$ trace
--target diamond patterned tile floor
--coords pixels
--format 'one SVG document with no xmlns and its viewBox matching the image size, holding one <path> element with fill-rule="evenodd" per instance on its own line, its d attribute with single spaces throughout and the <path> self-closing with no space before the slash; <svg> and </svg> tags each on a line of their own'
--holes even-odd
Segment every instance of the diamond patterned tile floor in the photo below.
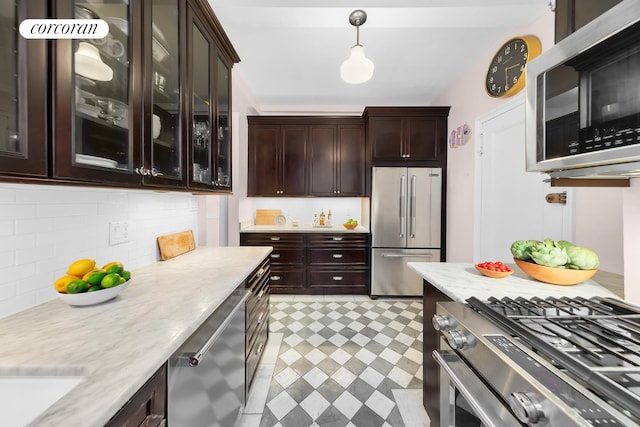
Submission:
<svg viewBox="0 0 640 427">
<path fill-rule="evenodd" d="M 273 335 L 282 337 L 260 421 L 260 427 L 297 427 L 306 426 L 365 427 L 384 426 L 401 427 L 406 425 L 396 398 L 403 389 L 418 393 L 422 388 L 422 341 L 423 311 L 422 302 L 416 300 L 343 301 L 315 302 L 274 300 L 271 306 L 270 329 Z"/>
</svg>

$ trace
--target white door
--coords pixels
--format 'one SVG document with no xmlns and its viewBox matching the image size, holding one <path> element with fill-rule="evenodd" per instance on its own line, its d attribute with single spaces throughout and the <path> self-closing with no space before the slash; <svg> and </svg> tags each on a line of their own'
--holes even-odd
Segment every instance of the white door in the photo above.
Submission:
<svg viewBox="0 0 640 427">
<path fill-rule="evenodd" d="M 525 113 L 524 96 L 519 96 L 498 109 L 478 119 L 476 123 L 476 145 L 475 162 L 476 172 L 474 238 L 474 262 L 493 260 L 511 261 L 510 245 L 513 241 L 528 239 L 542 240 L 546 238 L 573 240 L 573 193 L 571 188 L 551 187 L 547 181 L 548 175 L 536 172 L 525 172 Z M 566 191 L 567 204 L 547 203 L 546 196 L 551 193 L 561 193 Z"/>
</svg>

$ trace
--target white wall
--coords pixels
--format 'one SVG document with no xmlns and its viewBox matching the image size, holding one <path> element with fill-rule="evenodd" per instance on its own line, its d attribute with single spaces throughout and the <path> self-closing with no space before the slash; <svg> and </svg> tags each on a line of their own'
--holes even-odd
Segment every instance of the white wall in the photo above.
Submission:
<svg viewBox="0 0 640 427">
<path fill-rule="evenodd" d="M 474 163 L 475 141 L 477 136 L 472 130 L 471 140 L 465 145 L 448 149 L 447 184 L 447 260 L 453 262 L 473 262 Z M 477 63 L 466 71 L 463 76 L 434 101 L 433 105 L 446 105 L 451 106 L 448 122 L 449 132 L 466 123 L 473 127 L 477 117 L 497 108 L 508 100 L 490 98 L 485 92 L 484 81 L 491 58 L 500 46 L 487 46 L 487 52 Z M 554 45 L 554 13 L 550 11 L 529 27 L 514 29 L 503 36 L 504 41 L 519 35 L 535 35 L 540 39 L 543 51 Z M 524 141 L 514 141 L 514 143 L 524 143 Z"/>
<path fill-rule="evenodd" d="M 114 260 L 122 261 L 127 269 L 133 269 L 158 261 L 159 257 L 156 240 L 157 236 L 190 229 L 198 236 L 198 198 L 188 193 L 158 193 L 153 191 L 108 189 L 20 184 L 0 184 L 0 318 L 56 298 L 53 282 L 65 273 L 68 265 L 78 258 L 93 258 L 101 265 Z M 109 246 L 109 225 L 110 221 L 128 221 L 130 242 Z"/>
<path fill-rule="evenodd" d="M 253 204 L 255 209 L 281 209 L 284 215 L 291 220 L 296 220 L 301 224 L 312 224 L 314 214 L 320 214 L 323 210 L 326 216 L 331 209 L 333 224 L 342 224 L 350 218 L 357 219 L 360 225 L 368 226 L 368 198 L 331 198 L 317 197 L 315 198 L 253 198 Z M 255 219 L 254 211 L 251 220 Z"/>
<path fill-rule="evenodd" d="M 623 238 L 624 256 L 624 285 L 625 299 L 634 304 L 640 305 L 640 179 L 631 179 L 631 187 L 623 190 L 623 216 L 624 234 Z"/>
</svg>

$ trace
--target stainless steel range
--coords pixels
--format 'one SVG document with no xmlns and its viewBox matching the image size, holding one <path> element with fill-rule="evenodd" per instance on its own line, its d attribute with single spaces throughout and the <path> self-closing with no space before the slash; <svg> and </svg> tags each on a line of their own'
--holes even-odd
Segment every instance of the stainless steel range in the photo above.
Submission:
<svg viewBox="0 0 640 427">
<path fill-rule="evenodd" d="M 640 426 L 640 308 L 614 299 L 596 297 L 591 299 L 578 298 L 516 299 L 505 298 L 482 301 L 475 298 L 468 299 L 466 304 L 455 302 L 438 303 L 437 313 L 433 318 L 434 329 L 442 332 L 439 349 L 432 354 L 440 366 L 440 408 L 441 426 L 579 426 Z"/>
</svg>

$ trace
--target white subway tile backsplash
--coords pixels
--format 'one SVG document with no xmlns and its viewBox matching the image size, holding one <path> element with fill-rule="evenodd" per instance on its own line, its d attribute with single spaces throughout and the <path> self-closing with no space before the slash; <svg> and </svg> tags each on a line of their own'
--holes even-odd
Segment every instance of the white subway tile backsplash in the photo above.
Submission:
<svg viewBox="0 0 640 427">
<path fill-rule="evenodd" d="M 0 205 L 0 220 L 7 220 L 19 218 L 32 218 L 36 216 L 36 207 L 33 205 L 17 205 L 9 203 Z"/>
<path fill-rule="evenodd" d="M 69 263 L 80 258 L 93 258 L 101 265 L 114 260 L 122 261 L 128 269 L 135 269 L 159 260 L 156 238 L 160 235 L 191 229 L 198 235 L 198 211 L 192 209 L 196 196 L 186 193 L 154 192 L 150 191 L 16 184 L 0 184 L 0 318 L 56 298 L 53 282 L 65 273 Z M 115 245 L 109 245 L 109 221 L 127 221 L 129 226 L 129 242 Z"/>
<path fill-rule="evenodd" d="M 16 221 L 10 220 L 0 220 L 0 236 L 6 236 L 13 235 L 15 231 L 16 225 Z"/>
</svg>

